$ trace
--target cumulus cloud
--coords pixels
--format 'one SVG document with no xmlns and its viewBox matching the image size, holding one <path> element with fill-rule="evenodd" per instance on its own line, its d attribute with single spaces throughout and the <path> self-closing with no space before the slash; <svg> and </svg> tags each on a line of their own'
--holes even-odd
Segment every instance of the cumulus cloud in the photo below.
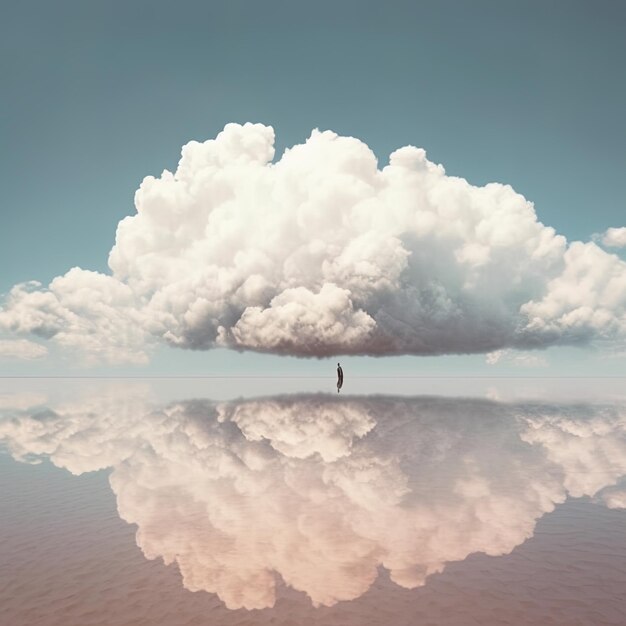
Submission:
<svg viewBox="0 0 626 626">
<path fill-rule="evenodd" d="M 110 480 L 122 519 L 137 525 L 137 542 L 146 557 L 177 564 L 187 590 L 217 593 L 229 608 L 264 608 L 275 604 L 277 575 L 288 585 L 307 594 L 315 605 L 329 605 L 358 597 L 370 587 L 382 566 L 397 584 L 411 589 L 424 584 L 429 576 L 475 552 L 502 556 L 533 535 L 536 521 L 568 496 L 606 494 L 607 505 L 617 505 L 621 496 L 601 491 L 626 474 L 626 435 L 622 411 L 614 407 L 553 407 L 500 404 L 488 401 L 427 398 L 358 398 L 311 395 L 216 403 L 206 400 L 181 401 L 157 407 L 139 392 L 121 396 L 106 394 L 42 409 L 18 411 L 0 423 L 0 438 L 16 458 L 32 461 L 33 455 L 44 456 L 77 474 L 111 466 Z"/>
<path fill-rule="evenodd" d="M 370 148 L 358 139 L 317 131 L 274 161 L 274 130 L 260 124 L 228 124 L 215 139 L 185 144 L 177 170 L 145 178 L 135 195 L 136 214 L 121 220 L 109 258 L 110 276 L 75 268 L 46 287 L 33 283 L 14 287 L 0 310 L 0 328 L 38 335 L 105 360 L 143 361 L 155 341 L 193 350 L 225 347 L 303 356 L 471 353 L 547 347 L 556 344 L 581 344 L 624 337 L 626 333 L 626 263 L 591 243 L 568 242 L 538 220 L 532 204 L 507 185 L 493 183 L 478 188 L 429 161 L 423 149 L 407 146 L 393 152 L 382 169 Z"/>
<path fill-rule="evenodd" d="M 608 247 L 618 247 L 616 248 L 626 247 L 626 227 L 613 227 L 607 229 L 600 237 L 602 244 Z"/>
<path fill-rule="evenodd" d="M 0 340 L 0 358 L 14 358 L 24 360 L 32 360 L 42 358 L 48 354 L 48 349 L 43 345 L 24 339 L 16 340 Z"/>
<path fill-rule="evenodd" d="M 95 272 L 74 268 L 62 276 L 55 278 L 47 288 L 34 281 L 17 285 L 11 289 L 0 312 L 0 327 L 18 333 L 31 333 L 43 339 L 54 339 L 61 347 L 80 350 L 89 361 L 97 361 L 143 363 L 147 361 L 146 344 L 147 336 L 143 325 L 144 319 L 132 290 L 125 284 L 112 277 Z"/>
</svg>

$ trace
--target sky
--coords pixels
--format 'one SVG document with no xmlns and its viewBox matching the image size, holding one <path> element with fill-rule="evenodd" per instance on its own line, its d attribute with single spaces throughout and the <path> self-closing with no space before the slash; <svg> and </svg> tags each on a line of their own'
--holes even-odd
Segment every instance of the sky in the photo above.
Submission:
<svg viewBox="0 0 626 626">
<path fill-rule="evenodd" d="M 424 148 L 431 162 L 443 164 L 448 175 L 465 178 L 474 188 L 493 182 L 507 184 L 533 204 L 539 221 L 571 241 L 588 242 L 608 229 L 626 226 L 626 199 L 622 183 L 626 164 L 623 113 L 626 103 L 624 5 L 616 2 L 324 2 L 78 2 L 17 2 L 5 8 L 0 33 L 3 97 L 0 101 L 2 143 L 0 176 L 3 192 L 0 228 L 0 293 L 5 294 L 17 283 L 33 280 L 46 284 L 74 267 L 110 274 L 107 262 L 119 220 L 134 213 L 133 196 L 146 175 L 159 177 L 163 169 L 175 171 L 183 144 L 215 138 L 227 123 L 258 123 L 275 129 L 275 162 L 287 147 L 303 143 L 315 128 L 359 139 L 374 152 L 382 169 L 393 151 L 408 144 Z M 322 360 L 226 349 L 188 350 L 159 345 L 144 363 L 85 363 L 83 356 L 35 336 L 34 344 L 47 346 L 48 354 L 41 357 L 36 347 L 0 349 L 0 373 L 7 375 L 67 374 L 110 375 L 258 374 L 323 375 L 334 371 L 335 357 L 325 353 Z M 620 350 L 606 350 L 603 343 L 590 348 L 560 347 L 516 353 L 509 346 L 473 355 L 342 357 L 345 370 L 361 374 L 548 375 L 621 374 L 626 363 Z M 623 258 L 624 247 L 608 250 Z M 17 340 L 6 332 L 0 342 Z"/>
</svg>

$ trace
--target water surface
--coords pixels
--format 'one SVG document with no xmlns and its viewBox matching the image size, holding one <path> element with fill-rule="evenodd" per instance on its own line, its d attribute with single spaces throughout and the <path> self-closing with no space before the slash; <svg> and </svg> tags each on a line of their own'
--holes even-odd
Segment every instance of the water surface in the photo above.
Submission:
<svg viewBox="0 0 626 626">
<path fill-rule="evenodd" d="M 626 577 L 626 404 L 620 381 L 462 380 L 347 381 L 344 394 L 334 392 L 334 381 L 264 380 L 231 381 L 49 381 L 3 380 L 0 390 L 0 590 L 0 603 L 8 624 L 459 624 L 624 624 Z"/>
</svg>

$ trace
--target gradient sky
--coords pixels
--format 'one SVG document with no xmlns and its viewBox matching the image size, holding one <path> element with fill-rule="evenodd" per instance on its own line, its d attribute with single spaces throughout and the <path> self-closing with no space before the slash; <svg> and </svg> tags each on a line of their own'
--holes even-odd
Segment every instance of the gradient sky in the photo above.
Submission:
<svg viewBox="0 0 626 626">
<path fill-rule="evenodd" d="M 175 168 L 183 143 L 213 137 L 228 122 L 258 121 L 276 128 L 278 157 L 286 146 L 304 141 L 315 126 L 365 140 L 384 165 L 391 151 L 408 143 L 426 148 L 430 159 L 474 184 L 507 182 L 535 204 L 539 219 L 570 239 L 589 240 L 592 234 L 626 224 L 625 154 L 626 62 L 626 5 L 619 2 L 542 1 L 336 2 L 157 2 L 86 2 L 63 1 L 11 3 L 4 8 L 0 36 L 3 97 L 0 101 L 3 146 L 0 172 L 3 195 L 0 229 L 0 293 L 21 281 L 34 279 L 45 283 L 74 266 L 104 271 L 119 219 L 134 212 L 133 194 L 144 176 Z M 503 364 L 488 367 L 483 356 L 342 359 L 358 373 L 501 373 L 546 374 L 621 373 L 626 361 L 575 349 L 551 349 L 544 355 L 550 365 L 530 371 Z M 309 361 L 223 351 L 193 353 L 163 348 L 147 368 L 101 366 L 88 373 L 255 373 L 326 373 L 335 361 Z M 78 372 L 82 369 L 54 353 L 44 362 L 0 361 L 0 374 Z"/>
</svg>

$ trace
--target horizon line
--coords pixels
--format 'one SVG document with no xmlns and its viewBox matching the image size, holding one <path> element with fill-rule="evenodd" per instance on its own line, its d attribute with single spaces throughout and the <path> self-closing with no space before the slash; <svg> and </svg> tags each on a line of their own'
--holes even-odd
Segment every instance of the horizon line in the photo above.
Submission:
<svg viewBox="0 0 626 626">
<path fill-rule="evenodd" d="M 301 375 L 95 375 L 91 376 L 83 375 L 39 375 L 35 376 L 23 375 L 0 375 L 0 380 L 35 379 L 67 379 L 71 380 L 82 379 L 90 380 L 101 379 L 175 379 L 179 380 L 188 379 L 314 379 L 319 380 L 334 379 L 334 376 L 315 375 L 311 376 Z M 512 375 L 401 375 L 395 376 L 391 375 L 377 376 L 360 375 L 350 376 L 350 380 L 361 379 L 378 379 L 385 380 L 408 379 L 621 379 L 626 378 L 626 373 L 624 376 L 618 375 L 559 375 L 540 376 L 524 375 L 520 376 Z"/>
</svg>

